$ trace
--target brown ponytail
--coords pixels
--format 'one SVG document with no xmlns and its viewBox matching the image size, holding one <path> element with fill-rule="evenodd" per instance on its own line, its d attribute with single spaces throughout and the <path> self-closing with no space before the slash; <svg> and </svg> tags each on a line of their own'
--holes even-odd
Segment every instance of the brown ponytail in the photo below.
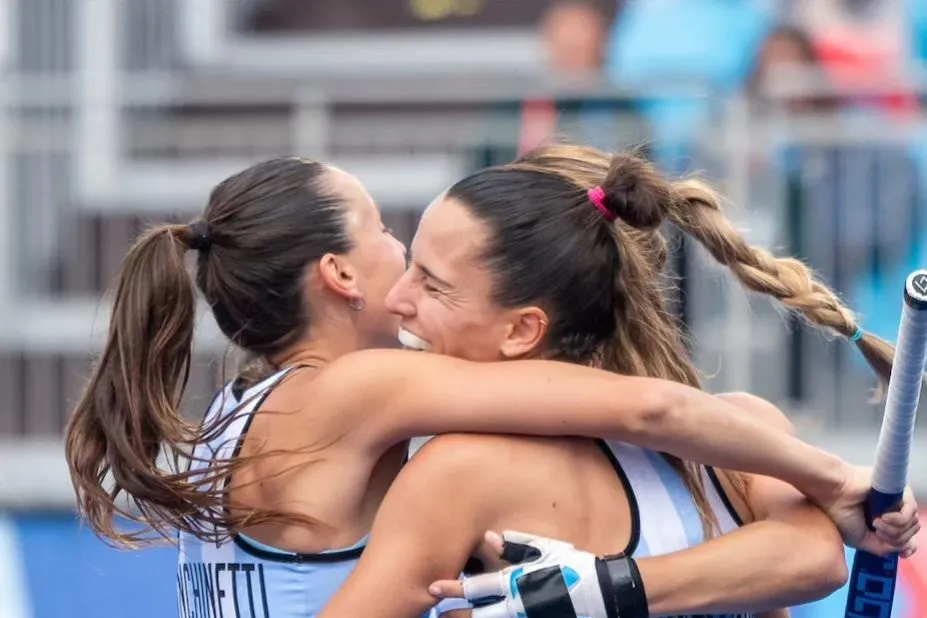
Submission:
<svg viewBox="0 0 927 618">
<path fill-rule="evenodd" d="M 615 272 L 615 297 L 623 299 L 624 303 L 615 303 L 617 328 L 616 336 L 603 345 L 603 366 L 619 373 L 663 378 L 701 388 L 698 374 L 686 351 L 681 325 L 668 309 L 661 284 L 667 256 L 666 243 L 658 229 L 665 218 L 673 197 L 672 189 L 649 163 L 634 155 L 615 155 L 609 162 L 608 172 L 601 185 L 605 196 L 604 205 L 619 218 L 612 228 L 612 233 L 619 255 L 620 268 Z M 664 458 L 679 472 L 696 505 L 706 539 L 715 535 L 718 523 L 709 502 L 699 466 L 664 453 Z M 731 478 L 735 491 L 744 496 L 746 489 L 743 476 L 735 473 Z"/>
<path fill-rule="evenodd" d="M 128 514 L 112 505 L 121 492 L 128 494 L 147 520 L 161 520 L 164 514 L 187 511 L 202 500 L 199 492 L 176 477 L 158 469 L 157 460 L 163 444 L 173 449 L 192 442 L 197 432 L 180 416 L 179 407 L 189 374 L 195 314 L 195 287 L 185 267 L 184 257 L 189 245 L 188 226 L 170 225 L 151 229 L 138 240 L 125 258 L 114 295 L 108 340 L 66 430 L 66 453 L 80 510 L 95 530 L 108 537 L 120 540 L 123 535 L 114 528 L 113 514 Z M 105 490 L 103 480 L 111 473 L 114 486 Z"/>
<path fill-rule="evenodd" d="M 717 261 L 730 269 L 745 288 L 774 297 L 815 326 L 826 328 L 850 340 L 859 327 L 853 314 L 825 284 L 815 279 L 811 270 L 797 258 L 778 258 L 766 250 L 750 246 L 722 212 L 720 197 L 709 187 L 696 179 L 669 184 L 649 162 L 630 154 L 620 154 L 610 160 L 609 171 L 602 185 L 607 205 L 622 221 L 614 229 L 623 261 L 616 292 L 632 305 L 626 314 L 636 316 L 624 329 L 619 328 L 619 337 L 605 348 L 613 350 L 612 357 L 616 365 L 637 355 L 630 350 L 640 348 L 640 361 L 649 363 L 647 375 L 666 377 L 698 387 L 696 374 L 682 346 L 681 331 L 664 307 L 663 296 L 655 285 L 665 264 L 665 245 L 659 232 L 653 232 L 666 218 L 701 243 Z M 869 364 L 885 385 L 891 373 L 894 346 L 872 334 L 864 333 L 855 343 Z M 673 465 L 681 470 L 701 512 L 710 513 L 695 469 L 691 464 L 666 455 Z M 746 494 L 745 478 L 739 474 L 730 474 L 736 492 Z M 628 341 L 622 341 L 622 330 L 627 330 Z"/>
<path fill-rule="evenodd" d="M 775 298 L 814 326 L 825 328 L 845 338 L 851 339 L 859 327 L 853 313 L 829 287 L 814 278 L 812 271 L 800 260 L 790 257 L 779 258 L 764 249 L 751 246 L 723 214 L 719 197 L 710 187 L 696 180 L 686 180 L 672 185 L 674 197 L 668 216 L 677 226 L 704 246 L 716 261 L 728 267 L 744 287 Z M 886 384 L 890 376 L 895 346 L 880 338 L 865 331 L 855 344 L 875 373 Z"/>
<path fill-rule="evenodd" d="M 543 306 L 551 318 L 543 352 L 550 358 L 593 365 L 621 374 L 661 378 L 699 387 L 698 375 L 687 355 L 680 326 L 665 305 L 663 270 L 667 261 L 668 247 L 657 229 L 666 216 L 673 190 L 641 159 L 628 155 L 612 159 L 595 149 L 568 145 L 553 145 L 532 151 L 512 164 L 483 170 L 454 185 L 446 195 L 459 201 L 490 230 L 490 240 L 483 257 L 493 277 L 493 300 L 506 308 L 531 303 Z M 666 455 L 685 482 L 698 509 L 706 538 L 717 531 L 717 522 L 709 503 L 699 467 Z M 589 190 L 600 186 L 603 195 L 590 196 Z"/>
<path fill-rule="evenodd" d="M 251 509 L 229 502 L 232 473 L 256 459 L 279 454 L 267 451 L 232 460 L 213 460 L 191 472 L 192 448 L 213 441 L 239 414 L 229 414 L 201 427 L 185 421 L 179 411 L 190 370 L 198 288 L 209 305 L 221 331 L 263 371 L 272 365 L 269 359 L 302 336 L 309 326 L 304 297 L 306 267 L 327 253 L 345 253 L 352 247 L 340 198 L 331 192 L 325 165 L 289 157 L 261 162 L 221 182 L 212 192 L 203 217 L 192 225 L 163 225 L 144 232 L 125 257 L 115 289 L 107 341 L 66 429 L 65 452 L 80 512 L 99 535 L 122 546 L 176 538 L 177 530 L 216 542 L 243 527 L 273 520 L 314 524 L 319 523 L 300 514 L 270 509 Z M 186 268 L 185 255 L 190 248 L 197 249 L 196 284 Z M 138 523 L 131 531 L 116 526 L 117 515 Z"/>
</svg>

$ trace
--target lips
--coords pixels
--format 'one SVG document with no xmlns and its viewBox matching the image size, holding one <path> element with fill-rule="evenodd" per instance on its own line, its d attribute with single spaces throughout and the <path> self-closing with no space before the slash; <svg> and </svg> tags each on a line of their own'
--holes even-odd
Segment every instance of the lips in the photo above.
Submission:
<svg viewBox="0 0 927 618">
<path fill-rule="evenodd" d="M 401 327 L 400 328 L 398 334 L 399 342 L 405 347 L 413 350 L 424 351 L 431 351 L 431 344 L 417 335 Z"/>
</svg>

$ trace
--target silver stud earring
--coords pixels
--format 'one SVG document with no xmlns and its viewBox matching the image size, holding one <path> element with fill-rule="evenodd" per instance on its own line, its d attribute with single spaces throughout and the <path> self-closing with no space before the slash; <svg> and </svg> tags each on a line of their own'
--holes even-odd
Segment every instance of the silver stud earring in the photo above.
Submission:
<svg viewBox="0 0 927 618">
<path fill-rule="evenodd" d="M 358 312 L 363 310 L 365 306 L 365 302 L 363 298 L 354 298 L 349 301 L 349 307 L 354 311 L 358 311 Z"/>
</svg>

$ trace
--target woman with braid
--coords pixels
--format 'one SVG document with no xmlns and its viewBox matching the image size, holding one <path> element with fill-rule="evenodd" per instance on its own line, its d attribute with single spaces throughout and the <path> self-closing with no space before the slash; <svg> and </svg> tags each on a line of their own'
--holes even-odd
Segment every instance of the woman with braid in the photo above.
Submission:
<svg viewBox="0 0 927 618">
<path fill-rule="evenodd" d="M 846 567 L 840 535 L 826 516 L 788 484 L 766 476 L 740 474 L 703 466 L 617 440 L 450 435 L 437 437 L 424 446 L 399 475 L 384 500 L 360 564 L 322 614 L 322 618 L 419 616 L 435 602 L 428 585 L 465 572 L 499 568 L 500 542 L 484 539 L 484 530 L 526 530 L 565 542 L 516 534 L 502 554 L 511 561 L 529 563 L 468 579 L 466 597 L 502 601 L 472 611 L 475 618 L 619 617 L 788 615 L 785 607 L 823 597 L 843 585 Z M 853 339 L 881 378 L 888 379 L 893 350 L 886 342 L 859 332 L 851 312 L 797 260 L 777 257 L 748 245 L 722 214 L 718 196 L 699 181 L 667 182 L 647 162 L 626 153 L 611 158 L 588 147 L 552 146 L 530 153 L 512 164 L 482 170 L 454 185 L 427 208 L 413 242 L 411 267 L 386 298 L 389 307 L 404 318 L 401 327 L 431 352 L 477 360 L 550 358 L 627 375 L 660 378 L 699 388 L 699 380 L 663 296 L 667 248 L 659 226 L 669 220 L 700 242 L 748 288 L 775 297 L 817 325 Z M 774 430 L 794 431 L 782 413 L 758 398 L 739 394 L 722 396 Z M 462 587 L 452 581 L 438 582 L 436 592 L 460 596 Z M 705 424 L 698 431 L 708 434 L 722 430 Z"/>
<path fill-rule="evenodd" d="M 376 205 L 357 180 L 339 169 L 290 157 L 259 163 L 217 185 L 201 218 L 190 225 L 162 225 L 145 233 L 127 255 L 115 290 L 108 340 L 66 431 L 66 454 L 81 513 L 98 533 L 120 545 L 134 546 L 156 535 L 179 542 L 177 581 L 181 617 L 300 618 L 315 616 L 356 565 L 380 502 L 406 461 L 409 437 L 454 431 L 602 436 L 716 466 L 767 474 L 791 483 L 820 505 L 856 544 L 878 551 L 903 550 L 916 520 L 909 512 L 885 517 L 886 536 L 866 530 L 861 506 L 870 485 L 869 475 L 742 412 L 743 398 L 716 397 L 701 391 L 676 341 L 674 326 L 655 313 L 651 271 L 661 259 L 659 243 L 624 244 L 625 232 L 604 223 L 587 201 L 571 214 L 550 211 L 567 203 L 559 195 L 540 210 L 555 227 L 577 217 L 583 234 L 544 227 L 546 236 L 534 237 L 537 215 L 524 210 L 524 181 L 501 193 L 492 206 L 520 205 L 510 223 L 532 233 L 504 251 L 524 251 L 528 268 L 512 275 L 524 283 L 495 290 L 513 321 L 493 321 L 488 287 L 474 303 L 441 281 L 451 275 L 418 259 L 399 287 L 423 290 L 429 310 L 466 318 L 451 325 L 469 341 L 421 328 L 441 355 L 383 348 L 422 344 L 387 308 L 384 298 L 406 268 L 404 249 L 383 225 Z M 258 362 L 257 368 L 228 383 L 215 397 L 201 424 L 188 423 L 178 412 L 191 359 L 198 287 L 224 335 Z M 589 483 L 617 484 L 602 451 L 589 452 L 590 441 L 564 440 L 550 445 L 577 444 L 575 455 L 588 462 Z M 704 510 L 714 498 L 701 470 L 674 461 L 668 472 L 690 484 Z M 601 513 L 617 509 L 614 538 L 626 533 L 629 516 L 619 484 Z M 830 553 L 819 550 L 815 585 L 834 583 L 840 575 Z M 826 516 L 815 513 L 826 525 L 817 546 L 830 548 L 837 537 Z M 509 269 L 508 253 L 486 255 L 487 264 Z M 141 533 L 116 525 L 119 514 L 143 524 Z M 196 251 L 196 277 L 191 278 L 184 263 L 188 250 Z M 571 184 L 557 184 L 571 200 L 578 190 Z M 573 292 L 578 300 L 568 312 L 565 298 Z M 551 244 L 539 253 L 537 240 Z M 643 336 L 655 346 L 639 347 Z"/>
</svg>

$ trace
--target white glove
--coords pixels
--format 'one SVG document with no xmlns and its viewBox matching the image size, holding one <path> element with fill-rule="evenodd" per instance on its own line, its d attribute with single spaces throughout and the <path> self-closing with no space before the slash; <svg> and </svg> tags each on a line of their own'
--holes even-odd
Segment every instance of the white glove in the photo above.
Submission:
<svg viewBox="0 0 927 618">
<path fill-rule="evenodd" d="M 498 571 L 465 578 L 462 583 L 462 595 L 470 602 L 480 606 L 473 609 L 472 618 L 533 618 L 540 615 L 561 617 L 616 618 L 608 614 L 596 566 L 597 558 L 594 554 L 578 550 L 570 543 L 508 530 L 503 535 L 502 559 L 515 565 Z M 441 596 L 459 596 L 460 588 L 448 581 L 436 586 L 446 593 Z"/>
</svg>

